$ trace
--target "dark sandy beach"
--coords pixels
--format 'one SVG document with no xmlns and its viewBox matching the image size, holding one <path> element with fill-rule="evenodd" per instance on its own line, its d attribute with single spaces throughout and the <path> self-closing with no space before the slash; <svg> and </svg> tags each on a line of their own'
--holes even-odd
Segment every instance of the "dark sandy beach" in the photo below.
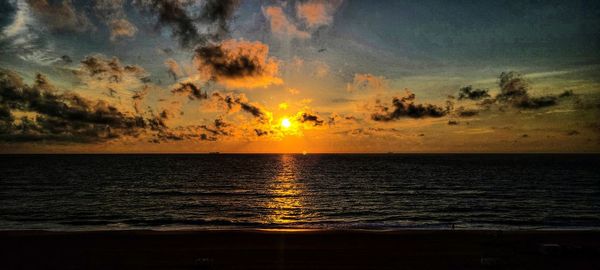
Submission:
<svg viewBox="0 0 600 270">
<path fill-rule="evenodd" d="M 414 230 L 380 232 L 366 231 L 216 231 L 105 231 L 83 232 L 13 231 L 0 231 L 0 269 L 7 269 L 600 269 L 600 231 L 436 231 Z"/>
</svg>

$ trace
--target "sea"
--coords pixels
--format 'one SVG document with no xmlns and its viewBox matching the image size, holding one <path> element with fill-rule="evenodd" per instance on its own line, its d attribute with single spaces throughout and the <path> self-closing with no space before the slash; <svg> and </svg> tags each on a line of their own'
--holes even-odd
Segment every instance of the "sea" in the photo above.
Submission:
<svg viewBox="0 0 600 270">
<path fill-rule="evenodd" d="M 196 154 L 85 154 L 79 155 L 37 154 L 33 155 L 0 155 L 0 230 L 40 229 L 65 231 L 150 229 L 155 230 L 200 229 L 353 229 L 378 230 L 416 229 L 477 229 L 488 230 L 600 229 L 600 155 L 590 154 Z"/>
</svg>

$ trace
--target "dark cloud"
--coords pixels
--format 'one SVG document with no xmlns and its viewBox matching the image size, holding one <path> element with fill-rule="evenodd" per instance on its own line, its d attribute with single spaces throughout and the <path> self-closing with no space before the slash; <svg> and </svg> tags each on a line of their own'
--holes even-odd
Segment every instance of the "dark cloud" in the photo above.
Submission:
<svg viewBox="0 0 600 270">
<path fill-rule="evenodd" d="M 219 137 L 228 136 L 232 136 L 232 125 L 226 122 L 222 118 L 218 118 L 210 125 L 203 125 L 199 127 L 206 132 L 202 133 L 200 139 L 208 141 L 216 141 Z"/>
<path fill-rule="evenodd" d="M 134 110 L 137 112 L 135 113 L 140 113 L 141 111 L 140 107 L 141 103 L 148 93 L 149 91 L 148 86 L 145 85 L 142 89 L 143 90 L 138 90 L 134 91 L 132 96 L 131 97 L 133 102 Z"/>
<path fill-rule="evenodd" d="M 142 67 L 135 65 L 122 65 L 118 58 L 114 57 L 109 59 L 99 55 L 88 56 L 83 60 L 81 62 L 81 70 L 75 71 L 79 75 L 86 75 L 98 80 L 106 80 L 110 82 L 121 82 L 125 76 L 129 75 L 137 78 L 143 82 L 147 79 L 147 73 Z"/>
<path fill-rule="evenodd" d="M 182 47 L 191 48 L 195 46 L 202 45 L 211 40 L 215 41 L 221 38 L 228 32 L 228 21 L 233 14 L 238 5 L 239 1 L 229 0 L 206 0 L 199 17 L 195 17 L 189 14 L 187 9 L 194 4 L 192 1 L 168 0 L 141 0 L 137 2 L 142 6 L 157 14 L 160 25 L 170 27 L 174 36 L 178 38 L 179 42 Z M 209 28 L 209 32 L 201 32 L 197 26 L 196 23 L 202 23 Z"/>
<path fill-rule="evenodd" d="M 137 27 L 129 20 L 127 18 L 124 8 L 125 0 L 95 0 L 93 5 L 95 15 L 102 20 L 105 25 L 109 28 L 111 41 L 115 41 L 118 39 L 125 37 L 133 37 L 137 31 Z"/>
<path fill-rule="evenodd" d="M 215 25 L 217 29 L 215 31 L 216 39 L 221 39 L 229 31 L 228 26 L 228 21 L 233 15 L 236 9 L 239 5 L 240 0 L 206 0 L 205 4 L 200 17 L 202 22 Z"/>
<path fill-rule="evenodd" d="M 200 35 L 194 21 L 187 13 L 185 9 L 186 7 L 186 2 L 175 0 L 153 0 L 151 1 L 141 1 L 146 4 L 145 6 L 147 7 L 158 15 L 159 24 L 163 26 L 169 26 L 172 30 L 173 36 L 177 37 L 181 46 L 184 47 L 192 47 L 198 44 L 203 44 L 207 41 L 207 37 Z"/>
<path fill-rule="evenodd" d="M 496 98 L 502 101 L 510 101 L 514 100 L 528 97 L 527 92 L 529 88 L 529 83 L 523 78 L 522 74 L 512 71 L 507 72 L 503 72 L 499 75 L 498 79 L 498 84 L 500 88 L 501 92 Z"/>
<path fill-rule="evenodd" d="M 515 107 L 525 109 L 537 109 L 557 105 L 559 100 L 558 99 L 571 97 L 575 94 L 571 91 L 566 91 L 559 95 L 549 95 L 538 97 L 533 97 L 529 95 L 528 91 L 530 87 L 529 83 L 523 78 L 522 74 L 511 71 L 509 72 L 502 72 L 499 77 L 499 86 L 501 90 L 500 94 L 496 98 L 497 101 L 507 104 L 511 104 Z"/>
<path fill-rule="evenodd" d="M 70 56 L 66 55 L 61 56 L 60 58 L 65 64 L 69 64 L 73 62 Z"/>
<path fill-rule="evenodd" d="M 479 114 L 479 111 L 477 110 L 470 109 L 466 109 L 462 107 L 460 107 L 456 110 L 456 114 L 460 117 L 471 117 L 475 116 Z"/>
<path fill-rule="evenodd" d="M 8 70 L 0 70 L 0 91 L 3 125 L 2 129 L 1 140 L 10 141 L 53 140 L 76 141 L 96 141 L 117 138 L 123 136 L 136 136 L 149 126 L 143 117 L 130 115 L 120 111 L 115 107 L 102 100 L 92 101 L 70 92 L 59 93 L 55 87 L 51 85 L 43 75 L 38 74 L 32 86 L 26 85 L 18 75 Z M 34 113 L 35 117 L 24 116 L 17 120 L 12 117 L 15 112 L 25 112 Z"/>
<path fill-rule="evenodd" d="M 369 128 L 359 128 L 353 129 L 337 132 L 334 133 L 339 134 L 340 134 L 356 136 L 370 136 L 368 137 L 377 136 L 381 136 L 392 135 L 400 133 L 402 133 L 403 132 L 395 128 L 375 128 L 371 127 Z"/>
<path fill-rule="evenodd" d="M 218 44 L 211 44 L 196 48 L 194 59 L 197 66 L 198 70 L 210 76 L 212 80 L 223 83 L 232 87 L 244 87 L 248 88 L 261 87 L 281 83 L 281 79 L 277 77 L 278 69 L 278 64 L 276 60 L 268 56 L 269 46 L 260 42 L 249 42 L 242 40 L 228 40 Z"/>
<path fill-rule="evenodd" d="M 125 12 L 123 8 L 124 2 L 127 0 L 94 0 L 94 9 L 95 15 L 106 20 L 123 17 L 125 16 Z"/>
<path fill-rule="evenodd" d="M 379 100 L 377 102 L 377 111 L 371 115 L 371 120 L 386 122 L 395 120 L 406 117 L 413 118 L 436 117 L 441 117 L 447 115 L 449 111 L 448 108 L 444 108 L 436 105 L 428 104 L 414 104 L 415 97 L 415 93 L 409 93 L 408 96 L 400 98 L 396 97 L 392 98 L 392 106 L 390 107 L 381 104 Z"/>
<path fill-rule="evenodd" d="M 72 5 L 71 1 L 59 1 L 37 0 L 26 0 L 33 13 L 43 24 L 45 26 L 54 31 L 61 31 L 84 32 L 96 29 L 87 16 L 82 12 L 78 10 Z"/>
<path fill-rule="evenodd" d="M 235 78 L 248 76 L 252 76 L 261 72 L 261 66 L 249 55 L 241 55 L 236 58 L 228 58 L 221 44 L 212 45 L 201 47 L 196 49 L 196 56 L 213 69 L 216 76 L 221 76 L 227 78 Z"/>
<path fill-rule="evenodd" d="M 536 97 L 531 97 L 527 96 L 527 98 L 523 98 L 518 100 L 515 100 L 514 105 L 520 108 L 529 109 L 535 109 L 552 106 L 556 105 L 557 103 L 558 98 L 556 96 L 552 96 L 548 95 L 550 96 Z"/>
<path fill-rule="evenodd" d="M 0 4 L 0 29 L 7 23 L 11 20 L 14 15 L 16 8 L 10 1 L 1 1 Z"/>
<path fill-rule="evenodd" d="M 213 93 L 212 97 L 218 102 L 224 104 L 228 111 L 234 111 L 241 110 L 248 113 L 262 121 L 265 122 L 269 120 L 269 115 L 267 111 L 257 105 L 250 103 L 247 98 L 243 95 L 225 94 L 225 95 L 218 93 Z"/>
<path fill-rule="evenodd" d="M 478 105 L 489 109 L 493 104 L 509 105 L 516 108 L 525 109 L 538 109 L 557 105 L 560 99 L 572 97 L 574 94 L 572 90 L 568 90 L 558 95 L 550 95 L 534 97 L 529 94 L 530 84 L 520 73 L 512 71 L 500 73 L 498 80 L 498 85 L 500 88 L 500 93 L 494 98 L 489 98 L 488 89 L 475 89 L 471 86 L 462 87 L 459 91 L 459 100 L 467 99 L 472 100 L 482 100 Z M 460 111 L 457 113 L 461 116 L 471 116 L 476 112 Z"/>
<path fill-rule="evenodd" d="M 459 91 L 459 95 L 458 99 L 461 100 L 465 99 L 476 100 L 482 100 L 480 99 L 491 97 L 488 93 L 488 89 L 475 89 L 470 85 L 468 86 L 462 87 Z"/>
<path fill-rule="evenodd" d="M 205 141 L 217 141 L 217 138 L 215 137 L 211 137 L 206 134 L 201 134 L 200 136 L 200 140 Z"/>
<path fill-rule="evenodd" d="M 328 124 L 329 126 L 333 126 L 337 124 L 339 122 L 344 122 L 348 123 L 349 122 L 357 122 L 361 121 L 360 119 L 352 115 L 344 115 L 346 116 L 339 115 L 336 113 L 335 113 L 328 117 Z"/>
<path fill-rule="evenodd" d="M 256 117 L 261 118 L 261 119 L 265 117 L 265 115 L 262 109 L 257 106 L 244 102 L 238 104 L 241 106 L 242 110 L 251 114 Z"/>
<path fill-rule="evenodd" d="M 356 99 L 344 98 L 334 98 L 330 100 L 333 103 L 349 103 L 358 101 Z"/>
<path fill-rule="evenodd" d="M 566 98 L 571 97 L 575 95 L 573 91 L 574 90 L 565 90 L 564 92 L 557 96 L 560 98 Z"/>
<path fill-rule="evenodd" d="M 192 83 L 180 83 L 180 86 L 171 90 L 172 93 L 177 94 L 187 94 L 190 99 L 193 100 L 195 99 L 202 100 L 208 99 L 208 95 L 206 91 L 202 92 L 201 88 L 198 87 Z"/>
<path fill-rule="evenodd" d="M 271 132 L 260 129 L 254 129 L 255 132 L 258 137 L 263 136 L 270 134 L 270 133 Z"/>
<path fill-rule="evenodd" d="M 309 122 L 313 123 L 314 126 L 319 126 L 323 125 L 324 121 L 322 120 L 316 115 L 306 112 L 302 112 L 298 114 L 297 119 L 302 123 Z"/>
<path fill-rule="evenodd" d="M 172 77 L 173 81 L 177 81 L 179 78 L 184 76 L 184 73 L 182 69 L 178 63 L 173 59 L 170 58 L 165 61 L 165 65 L 168 69 L 168 74 Z"/>
<path fill-rule="evenodd" d="M 160 51 L 166 55 L 172 55 L 174 53 L 173 49 L 169 48 L 163 48 L 165 49 L 160 49 Z"/>
<path fill-rule="evenodd" d="M 173 128 L 166 128 L 160 131 L 152 138 L 150 142 L 157 143 L 176 141 L 188 140 L 217 141 L 220 137 L 229 136 L 232 134 L 233 126 L 224 122 L 220 119 L 216 119 L 214 123 L 207 125 L 195 126 L 197 125 L 184 126 L 180 126 Z"/>
</svg>

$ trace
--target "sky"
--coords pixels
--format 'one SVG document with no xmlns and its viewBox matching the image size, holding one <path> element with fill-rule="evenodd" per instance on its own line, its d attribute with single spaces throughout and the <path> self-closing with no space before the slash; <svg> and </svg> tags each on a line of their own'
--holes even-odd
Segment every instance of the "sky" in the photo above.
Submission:
<svg viewBox="0 0 600 270">
<path fill-rule="evenodd" d="M 0 153 L 88 153 L 107 152 L 130 153 L 188 153 L 219 152 L 252 153 L 521 152 L 600 152 L 600 3 L 596 1 L 398 1 L 318 0 L 287 1 L 247 0 L 9 0 L 0 2 Z"/>
</svg>

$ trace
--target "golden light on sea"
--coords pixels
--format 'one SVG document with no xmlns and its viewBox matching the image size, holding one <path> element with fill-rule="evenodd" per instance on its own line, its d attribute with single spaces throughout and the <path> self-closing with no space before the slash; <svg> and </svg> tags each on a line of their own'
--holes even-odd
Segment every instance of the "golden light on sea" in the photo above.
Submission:
<svg viewBox="0 0 600 270">
<path fill-rule="evenodd" d="M 267 191 L 273 196 L 265 205 L 271 211 L 265 218 L 264 222 L 274 224 L 285 224 L 304 221 L 307 217 L 304 208 L 304 196 L 305 188 L 303 184 L 298 181 L 298 171 L 296 158 L 292 155 L 282 155 L 279 161 L 279 170 L 268 186 Z"/>
</svg>

